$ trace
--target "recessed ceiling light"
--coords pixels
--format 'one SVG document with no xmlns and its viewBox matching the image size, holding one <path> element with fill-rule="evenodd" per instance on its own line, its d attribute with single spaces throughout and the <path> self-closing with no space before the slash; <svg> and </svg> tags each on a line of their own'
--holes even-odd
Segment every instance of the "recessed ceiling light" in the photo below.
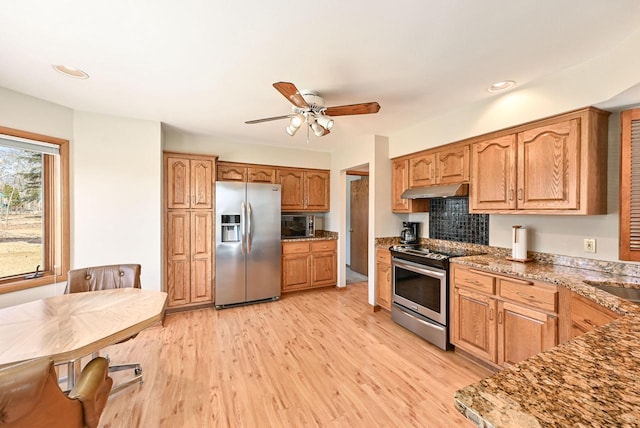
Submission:
<svg viewBox="0 0 640 428">
<path fill-rule="evenodd" d="M 511 88 L 515 86 L 517 82 L 510 80 L 504 80 L 506 81 L 502 81 L 494 83 L 486 89 L 490 92 L 498 92 L 506 90 Z"/>
<path fill-rule="evenodd" d="M 85 72 L 79 69 L 62 65 L 53 65 L 52 67 L 57 71 L 65 75 L 75 78 L 82 79 L 86 79 L 90 76 Z"/>
</svg>

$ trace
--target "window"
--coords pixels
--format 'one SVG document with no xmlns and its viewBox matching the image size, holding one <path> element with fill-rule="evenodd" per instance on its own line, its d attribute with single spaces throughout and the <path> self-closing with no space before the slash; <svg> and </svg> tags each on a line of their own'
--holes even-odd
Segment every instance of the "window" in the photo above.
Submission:
<svg viewBox="0 0 640 428">
<path fill-rule="evenodd" d="M 0 127 L 0 293 L 8 292 L 63 281 L 69 268 L 69 216 L 68 167 L 68 141 L 8 128 Z"/>
</svg>

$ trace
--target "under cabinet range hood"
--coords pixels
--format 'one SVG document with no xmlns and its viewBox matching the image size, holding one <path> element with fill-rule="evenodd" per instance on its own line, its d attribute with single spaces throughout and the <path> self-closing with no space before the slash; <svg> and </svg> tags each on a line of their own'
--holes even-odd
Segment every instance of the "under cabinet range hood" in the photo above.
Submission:
<svg viewBox="0 0 640 428">
<path fill-rule="evenodd" d="M 452 197 L 468 196 L 469 192 L 469 185 L 465 183 L 466 184 L 438 185 L 407 189 L 402 193 L 401 198 L 406 199 L 424 199 L 429 198 Z"/>
</svg>

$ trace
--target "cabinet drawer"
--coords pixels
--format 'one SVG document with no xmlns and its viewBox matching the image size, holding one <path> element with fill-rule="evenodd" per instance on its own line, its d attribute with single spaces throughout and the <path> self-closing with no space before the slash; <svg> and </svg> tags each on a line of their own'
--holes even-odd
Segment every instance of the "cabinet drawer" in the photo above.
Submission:
<svg viewBox="0 0 640 428">
<path fill-rule="evenodd" d="M 513 279 L 505 279 L 499 278 L 499 295 L 504 298 L 510 300 L 526 304 L 548 312 L 557 312 L 557 287 L 553 285 L 540 283 L 535 283 L 532 281 Z"/>
<path fill-rule="evenodd" d="M 379 263 L 391 264 L 391 254 L 389 250 L 385 248 L 377 248 L 376 251 L 376 261 Z"/>
<path fill-rule="evenodd" d="M 312 241 L 311 244 L 311 250 L 312 252 L 335 251 L 336 249 L 336 241 L 334 240 L 328 240 L 326 241 Z"/>
<path fill-rule="evenodd" d="M 284 243 L 282 245 L 282 254 L 293 254 L 308 253 L 310 248 L 308 240 L 304 242 Z"/>
<path fill-rule="evenodd" d="M 489 294 L 494 294 L 495 290 L 495 278 L 487 274 L 487 275 L 477 272 L 471 270 L 456 268 L 454 281 L 456 286 L 461 286 Z"/>
</svg>

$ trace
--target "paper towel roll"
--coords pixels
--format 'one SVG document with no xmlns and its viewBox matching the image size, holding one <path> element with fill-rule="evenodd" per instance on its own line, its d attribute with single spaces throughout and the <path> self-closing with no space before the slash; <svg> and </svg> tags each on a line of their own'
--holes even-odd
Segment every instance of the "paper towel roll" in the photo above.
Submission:
<svg viewBox="0 0 640 428">
<path fill-rule="evenodd" d="M 527 229 L 520 226 L 513 226 L 512 259 L 523 260 L 527 259 Z"/>
</svg>

